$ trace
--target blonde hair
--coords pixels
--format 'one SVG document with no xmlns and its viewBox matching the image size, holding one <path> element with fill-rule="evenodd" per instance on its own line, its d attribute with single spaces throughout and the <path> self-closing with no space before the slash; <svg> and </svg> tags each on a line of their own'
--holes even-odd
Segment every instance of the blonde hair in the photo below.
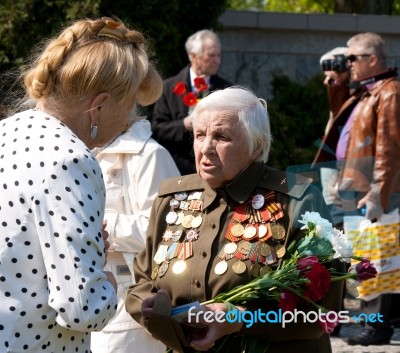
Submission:
<svg viewBox="0 0 400 353">
<path fill-rule="evenodd" d="M 71 105 L 82 103 L 87 97 L 95 97 L 98 93 L 109 92 L 117 102 L 121 102 L 134 99 L 138 104 L 147 105 L 154 103 L 160 96 L 162 92 L 162 79 L 149 59 L 148 50 L 144 36 L 140 32 L 129 29 L 121 22 L 104 17 L 96 20 L 85 19 L 77 21 L 62 31 L 59 36 L 46 42 L 44 49 L 33 58 L 30 66 L 23 75 L 23 80 L 27 94 L 33 102 L 43 98 L 53 110 L 71 109 Z"/>
</svg>

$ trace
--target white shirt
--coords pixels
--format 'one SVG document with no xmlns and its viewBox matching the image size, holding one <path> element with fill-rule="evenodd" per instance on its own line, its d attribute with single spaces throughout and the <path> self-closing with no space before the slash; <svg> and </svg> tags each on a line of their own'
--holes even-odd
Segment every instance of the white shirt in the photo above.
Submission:
<svg viewBox="0 0 400 353">
<path fill-rule="evenodd" d="M 0 229 L 0 352 L 89 352 L 90 340 L 89 331 L 101 330 L 115 313 L 117 301 L 114 289 L 103 273 L 104 259 L 104 243 L 102 237 L 102 228 L 105 191 L 98 163 L 82 141 L 77 138 L 70 129 L 57 119 L 41 111 L 28 110 L 0 122 Z"/>
</svg>

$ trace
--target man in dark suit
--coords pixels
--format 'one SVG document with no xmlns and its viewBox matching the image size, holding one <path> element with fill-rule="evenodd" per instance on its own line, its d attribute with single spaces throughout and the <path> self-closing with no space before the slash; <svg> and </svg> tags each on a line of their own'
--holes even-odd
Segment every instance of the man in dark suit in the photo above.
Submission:
<svg viewBox="0 0 400 353">
<path fill-rule="evenodd" d="M 164 81 L 164 87 L 162 96 L 156 103 L 154 107 L 152 122 L 153 137 L 171 153 L 182 175 L 196 173 L 195 167 L 193 150 L 192 127 L 191 119 L 189 115 L 190 107 L 184 103 L 183 97 L 189 92 L 193 92 L 198 97 L 198 90 L 196 90 L 195 79 L 200 78 L 204 79 L 206 86 L 205 91 L 200 92 L 203 96 L 209 92 L 231 86 L 230 83 L 217 75 L 221 60 L 221 45 L 218 36 L 212 30 L 202 30 L 195 33 L 188 38 L 185 45 L 190 62 L 190 64 L 184 68 L 175 76 L 169 78 Z M 177 94 L 175 88 L 178 83 L 182 83 L 186 91 L 182 94 Z"/>
</svg>

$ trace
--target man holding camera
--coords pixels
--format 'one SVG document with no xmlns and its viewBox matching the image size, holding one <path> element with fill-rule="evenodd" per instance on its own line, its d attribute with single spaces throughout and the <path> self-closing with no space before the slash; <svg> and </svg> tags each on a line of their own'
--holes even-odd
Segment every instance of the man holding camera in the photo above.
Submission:
<svg viewBox="0 0 400 353">
<path fill-rule="evenodd" d="M 386 58 L 383 39 L 376 33 L 359 33 L 348 40 L 346 59 L 350 77 L 349 89 L 354 90 L 338 111 L 329 130 L 324 138 L 314 161 L 314 165 L 336 160 L 339 170 L 337 181 L 327 188 L 333 203 L 347 215 L 357 213 L 372 221 L 379 219 L 381 215 L 400 207 L 400 83 L 396 80 L 397 72 L 386 67 Z M 398 314 L 394 304 L 399 301 L 399 294 L 383 294 L 370 301 L 361 300 L 361 310 L 364 314 L 379 313 L 383 316 L 383 322 L 365 323 L 361 334 L 349 337 L 347 341 L 349 345 L 376 345 L 389 344 L 393 331 L 391 325 L 396 319 Z"/>
</svg>

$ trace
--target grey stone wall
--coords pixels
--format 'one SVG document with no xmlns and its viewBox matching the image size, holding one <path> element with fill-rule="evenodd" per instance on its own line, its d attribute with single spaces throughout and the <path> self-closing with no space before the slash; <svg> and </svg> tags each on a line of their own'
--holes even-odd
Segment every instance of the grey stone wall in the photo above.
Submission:
<svg viewBox="0 0 400 353">
<path fill-rule="evenodd" d="M 268 100 L 272 98 L 271 85 L 271 76 L 273 72 L 280 72 L 299 82 L 305 82 L 320 71 L 319 58 L 326 52 L 338 46 L 346 46 L 347 39 L 356 33 L 369 31 L 379 33 L 385 39 L 388 59 L 388 67 L 400 66 L 400 16 L 328 14 L 298 14 L 243 11 L 226 11 L 219 19 L 224 28 L 219 34 L 222 44 L 222 62 L 219 74 L 231 82 L 249 87 L 259 96 Z"/>
</svg>

